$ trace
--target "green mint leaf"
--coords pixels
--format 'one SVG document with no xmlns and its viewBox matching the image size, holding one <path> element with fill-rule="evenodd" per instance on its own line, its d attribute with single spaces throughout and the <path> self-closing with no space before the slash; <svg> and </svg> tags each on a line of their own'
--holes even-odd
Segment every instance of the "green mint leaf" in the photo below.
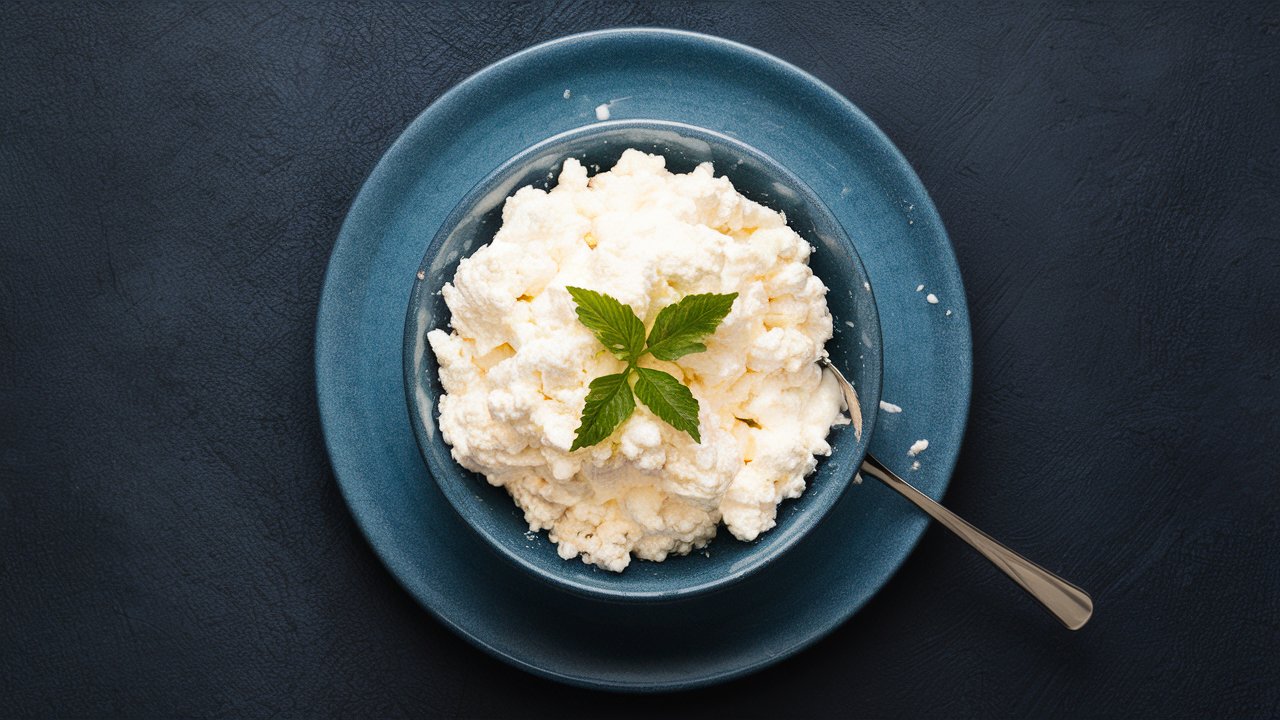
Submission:
<svg viewBox="0 0 1280 720">
<path fill-rule="evenodd" d="M 683 385 L 673 376 L 663 371 L 646 368 L 636 368 L 638 376 L 634 391 L 638 398 L 661 419 L 676 429 L 686 432 L 697 442 L 701 442 L 699 430 L 699 403 L 688 388 Z"/>
<path fill-rule="evenodd" d="M 629 370 L 622 373 L 602 376 L 593 380 L 590 384 L 581 418 L 580 425 L 577 429 L 571 451 L 596 444 L 608 437 L 615 429 L 631 415 L 635 407 L 635 403 L 631 388 L 627 381 Z"/>
<path fill-rule="evenodd" d="M 577 287 L 566 287 L 577 306 L 576 312 L 581 322 L 594 333 L 598 340 L 618 358 L 629 363 L 634 362 L 644 352 L 644 325 L 630 308 L 609 295 Z"/>
<path fill-rule="evenodd" d="M 713 332 L 729 312 L 737 296 L 737 292 L 728 294 L 700 294 L 686 296 L 678 302 L 664 308 L 660 311 L 650 332 L 647 342 L 647 350 L 660 360 L 673 361 L 685 355 L 705 351 L 706 347 L 700 341 Z"/>
</svg>

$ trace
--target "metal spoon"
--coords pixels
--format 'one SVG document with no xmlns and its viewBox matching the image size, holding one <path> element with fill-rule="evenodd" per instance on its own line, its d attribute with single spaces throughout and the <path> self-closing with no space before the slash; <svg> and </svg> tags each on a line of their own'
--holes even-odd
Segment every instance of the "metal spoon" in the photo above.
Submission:
<svg viewBox="0 0 1280 720">
<path fill-rule="evenodd" d="M 1093 605 L 1091 598 L 1085 591 L 1011 550 L 937 503 L 893 472 L 872 455 L 867 454 L 861 468 L 861 472 L 875 477 L 913 503 L 919 508 L 957 535 L 989 560 L 1037 600 L 1069 630 L 1078 630 L 1086 624 L 1092 615 Z M 842 389 L 846 402 L 851 409 L 859 406 L 856 391 L 843 375 L 826 357 L 818 359 L 819 366 L 831 371 Z"/>
</svg>

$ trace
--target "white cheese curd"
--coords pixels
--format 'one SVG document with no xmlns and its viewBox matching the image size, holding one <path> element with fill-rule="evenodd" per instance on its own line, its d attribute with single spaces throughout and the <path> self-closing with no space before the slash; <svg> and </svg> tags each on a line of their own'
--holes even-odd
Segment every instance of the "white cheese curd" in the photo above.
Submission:
<svg viewBox="0 0 1280 720">
<path fill-rule="evenodd" d="M 704 547 L 722 520 L 733 536 L 748 542 L 774 526 L 779 502 L 800 496 L 819 456 L 831 454 L 826 438 L 831 425 L 845 423 L 839 386 L 815 364 L 833 331 L 824 285 L 806 264 L 813 248 L 786 225 L 786 217 L 742 196 L 707 163 L 684 175 L 667 172 L 664 157 L 627 149 L 613 169 L 590 178 L 577 159 L 567 159 L 552 191 L 523 187 L 505 202 L 502 225 L 491 242 L 463 260 L 442 294 L 452 314 L 451 331 L 436 329 L 428 334 L 446 394 L 439 398 L 440 430 L 456 461 L 510 492 L 532 530 L 547 530 L 560 555 L 621 572 L 633 557 L 656 561 Z M 687 385 L 700 403 L 700 444 L 661 420 L 639 401 L 631 417 L 600 444 L 570 452 L 591 379 L 625 369 L 578 319 L 566 285 L 606 292 L 631 307 L 649 328 L 660 309 L 694 293 L 739 293 L 727 317 L 705 343 L 707 350 L 668 363 L 647 355 L 638 364 L 667 371 Z"/>
</svg>

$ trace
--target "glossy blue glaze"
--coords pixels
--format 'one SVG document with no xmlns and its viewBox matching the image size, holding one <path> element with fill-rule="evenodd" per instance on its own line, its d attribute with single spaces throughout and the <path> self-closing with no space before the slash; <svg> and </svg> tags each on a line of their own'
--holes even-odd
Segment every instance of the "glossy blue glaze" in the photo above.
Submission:
<svg viewBox="0 0 1280 720">
<path fill-rule="evenodd" d="M 408 307 L 403 351 L 406 392 L 415 432 L 432 476 L 456 510 L 500 554 L 525 571 L 572 592 L 621 601 L 668 600 L 714 590 L 739 581 L 783 555 L 824 517 L 848 486 L 872 436 L 880 392 L 881 334 L 871 286 L 849 236 L 811 190 L 800 180 L 763 153 L 725 135 L 679 123 L 648 120 L 623 120 L 597 123 L 561 133 L 518 154 L 474 187 L 451 213 L 426 250 Z M 439 291 L 453 277 L 460 260 L 491 240 L 502 221 L 502 206 L 507 197 L 522 186 L 551 187 L 565 157 L 576 157 L 588 168 L 610 169 L 627 147 L 664 155 L 672 172 L 688 172 L 702 162 L 711 162 L 747 197 L 785 213 L 790 226 L 816 248 L 810 265 L 829 287 L 828 303 L 840 332 L 826 350 L 858 390 L 864 427 L 861 436 L 849 425 L 831 432 L 832 456 L 822 459 L 802 498 L 780 505 L 777 526 L 751 543 L 738 542 L 724 531 L 703 551 L 657 563 L 637 561 L 620 574 L 560 557 L 544 533 L 534 536 L 508 494 L 456 463 L 438 431 L 438 400 L 443 392 L 434 355 L 425 347 L 424 336 L 430 329 L 447 328 L 449 312 Z"/>
<path fill-rule="evenodd" d="M 934 207 L 908 164 L 877 128 L 849 102 L 804 72 L 751 48 L 708 36 L 661 30 L 616 30 L 569 37 L 515 54 L 465 81 L 431 105 L 388 151 L 354 201 L 331 258 L 318 318 L 316 367 L 319 404 L 332 464 L 350 509 L 378 555 L 415 598 L 447 625 L 486 651 L 540 675 L 590 687 L 652 691 L 704 685 L 762 668 L 814 642 L 853 614 L 896 570 L 921 536 L 927 521 L 889 490 L 870 483 L 852 487 L 833 507 L 825 520 L 778 561 L 723 590 L 668 602 L 625 604 L 576 596 L 512 568 L 458 517 L 429 475 L 414 439 L 404 397 L 401 357 L 405 312 L 423 249 L 467 190 L 515 154 L 547 136 L 595 122 L 595 106 L 609 102 L 612 117 L 668 119 L 717 130 L 760 149 L 803 178 L 853 238 L 876 292 L 884 345 L 883 397 L 906 411 L 880 417 L 869 449 L 933 497 L 941 497 L 959 449 L 968 408 L 971 362 L 968 316 L 954 256 Z M 919 471 L 910 472 L 906 449 L 919 437 L 931 441 Z M 940 297 L 938 305 L 927 304 L 917 284 Z"/>
</svg>

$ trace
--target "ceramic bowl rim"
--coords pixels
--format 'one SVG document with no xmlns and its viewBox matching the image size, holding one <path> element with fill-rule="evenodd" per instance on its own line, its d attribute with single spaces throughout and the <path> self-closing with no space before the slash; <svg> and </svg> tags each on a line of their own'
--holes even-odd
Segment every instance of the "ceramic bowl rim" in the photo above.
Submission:
<svg viewBox="0 0 1280 720">
<path fill-rule="evenodd" d="M 536 142 L 519 151 L 483 177 L 455 205 L 425 247 L 408 302 L 402 346 L 402 364 L 407 411 L 417 447 L 431 477 L 463 523 L 485 541 L 485 545 L 524 572 L 556 587 L 584 597 L 619 602 L 656 602 L 678 600 L 709 593 L 729 587 L 771 565 L 808 536 L 828 516 L 853 483 L 853 477 L 870 447 L 883 381 L 883 339 L 873 287 L 868 287 L 871 316 L 874 320 L 873 377 L 858 390 L 859 400 L 872 411 L 862 413 L 862 434 L 855 440 L 860 447 L 850 476 L 839 479 L 840 489 L 824 497 L 824 503 L 791 520 L 802 524 L 800 529 L 752 556 L 750 561 L 734 572 L 715 579 L 694 584 L 648 591 L 611 590 L 579 582 L 547 569 L 510 548 L 465 511 L 455 494 L 462 490 L 441 477 L 427 445 L 432 442 L 423 425 L 422 418 L 435 422 L 434 409 L 422 407 L 417 397 L 418 375 L 413 366 L 418 347 L 418 313 L 431 276 L 428 271 L 438 246 L 470 215 L 473 207 L 488 196 L 515 169 L 553 147 L 583 137 L 629 128 L 672 131 L 699 139 L 708 139 L 755 157 L 800 196 L 810 212 L 835 231 L 837 241 L 847 248 L 854 263 L 849 269 L 867 282 L 871 283 L 854 241 L 827 205 L 805 182 L 768 154 L 743 141 L 714 130 L 678 121 L 638 118 L 600 121 L 566 130 Z M 864 389 L 873 389 L 875 397 L 864 395 Z M 578 557 L 563 562 L 582 562 Z"/>
</svg>

